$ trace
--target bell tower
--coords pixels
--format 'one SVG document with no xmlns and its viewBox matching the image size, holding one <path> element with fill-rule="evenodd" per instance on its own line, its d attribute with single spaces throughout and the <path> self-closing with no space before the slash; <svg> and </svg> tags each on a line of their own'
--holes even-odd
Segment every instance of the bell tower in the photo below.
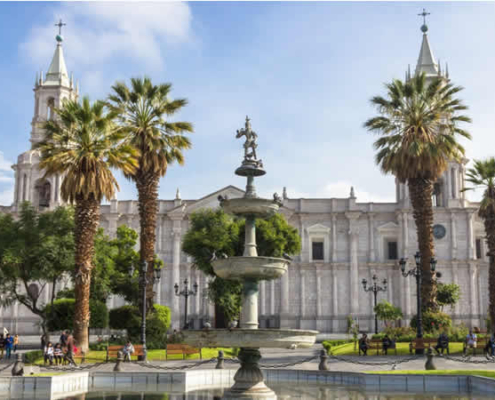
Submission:
<svg viewBox="0 0 495 400">
<path fill-rule="evenodd" d="M 39 168 L 39 151 L 33 149 L 33 145 L 42 140 L 44 135 L 43 124 L 48 120 L 56 117 L 54 113 L 54 108 L 60 108 L 66 99 L 77 100 L 79 96 L 79 90 L 78 85 L 74 86 L 73 77 L 68 75 L 64 57 L 62 43 L 63 43 L 62 28 L 65 24 L 60 20 L 56 25 L 59 31 L 56 37 L 56 48 L 46 75 L 41 72 L 36 74 L 34 89 L 34 115 L 31 123 L 32 127 L 30 137 L 31 149 L 18 156 L 17 163 L 12 166 L 15 172 L 14 206 L 16 210 L 23 201 L 30 201 L 38 210 L 51 209 L 63 203 L 60 197 L 60 188 L 62 181 L 62 176 L 58 175 L 44 179 L 44 173 Z"/>
</svg>

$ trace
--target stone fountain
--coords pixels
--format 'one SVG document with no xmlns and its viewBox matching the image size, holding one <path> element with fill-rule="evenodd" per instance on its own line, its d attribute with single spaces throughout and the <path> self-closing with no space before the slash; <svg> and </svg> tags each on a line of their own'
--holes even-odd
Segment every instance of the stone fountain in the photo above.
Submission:
<svg viewBox="0 0 495 400">
<path fill-rule="evenodd" d="M 258 281 L 278 279 L 287 271 L 290 261 L 282 258 L 258 256 L 256 243 L 255 222 L 257 218 L 268 218 L 277 212 L 282 203 L 278 195 L 274 194 L 273 199 L 265 199 L 257 197 L 254 184 L 254 178 L 266 174 L 261 160 L 257 159 L 256 150 L 256 134 L 251 128 L 250 119 L 246 117 L 245 128 L 237 131 L 236 139 L 245 136 L 244 151 L 244 159 L 241 166 L 234 173 L 247 178 L 245 197 L 230 199 L 219 195 L 220 205 L 226 212 L 245 218 L 245 243 L 243 256 L 216 259 L 212 263 L 216 275 L 224 279 L 240 281 L 243 285 L 242 300 L 242 308 L 239 328 L 225 329 L 206 329 L 197 331 L 187 330 L 182 332 L 186 343 L 199 347 L 240 347 L 239 357 L 241 365 L 234 378 L 235 384 L 224 394 L 224 398 L 276 399 L 275 393 L 265 385 L 264 378 L 259 366 L 259 360 L 261 359 L 260 348 L 295 348 L 311 347 L 314 343 L 318 332 L 310 330 L 278 329 L 258 329 Z"/>
</svg>

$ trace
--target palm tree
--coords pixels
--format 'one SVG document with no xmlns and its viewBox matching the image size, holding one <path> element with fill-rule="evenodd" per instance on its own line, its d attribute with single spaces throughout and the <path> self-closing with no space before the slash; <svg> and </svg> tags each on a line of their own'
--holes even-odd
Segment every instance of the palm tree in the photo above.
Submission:
<svg viewBox="0 0 495 400">
<path fill-rule="evenodd" d="M 470 134 L 459 127 L 459 122 L 470 122 L 470 118 L 458 113 L 468 108 L 455 95 L 463 89 L 440 77 L 435 78 L 428 84 L 425 74 L 415 76 L 406 82 L 395 80 L 386 85 L 387 97 L 376 96 L 371 99 L 371 103 L 376 106 L 380 115 L 366 121 L 364 125 L 367 129 L 380 135 L 373 145 L 377 149 L 376 162 L 384 173 L 391 173 L 402 183 L 408 184 L 418 240 L 423 278 L 422 295 L 423 308 L 436 310 L 436 282 L 430 268 L 430 261 L 434 254 L 432 229 L 433 219 L 432 197 L 433 185 L 446 169 L 450 160 L 461 160 L 465 150 L 458 141 L 458 137 L 470 139 Z"/>
<path fill-rule="evenodd" d="M 138 194 L 140 221 L 140 250 L 141 262 L 146 261 L 148 265 L 147 276 L 148 280 L 147 291 L 147 310 L 152 310 L 153 296 L 153 268 L 155 257 L 156 223 L 158 208 L 158 191 L 160 178 L 166 174 L 169 165 L 176 162 L 182 165 L 184 161 L 183 151 L 191 147 L 191 143 L 185 133 L 193 131 L 192 124 L 187 122 L 170 122 L 169 118 L 187 104 L 187 99 L 170 100 L 169 95 L 172 87 L 171 83 L 153 85 L 149 78 L 131 78 L 131 89 L 124 82 L 118 82 L 112 87 L 113 92 L 109 97 L 109 104 L 114 112 L 118 113 L 121 126 L 129 134 L 130 142 L 140 153 L 138 170 L 124 174 L 135 182 Z"/>
<path fill-rule="evenodd" d="M 463 190 L 471 190 L 483 187 L 484 191 L 478 214 L 484 221 L 489 260 L 489 280 L 488 284 L 489 290 L 489 313 L 491 324 L 491 329 L 495 334 L 495 158 L 491 157 L 486 160 L 474 160 L 474 166 L 467 171 L 467 181 L 475 186 Z"/>
<path fill-rule="evenodd" d="M 112 122 L 116 115 L 107 112 L 104 102 L 91 103 L 86 96 L 81 104 L 76 101 L 65 101 L 62 108 L 55 110 L 57 117 L 43 124 L 46 134 L 43 140 L 35 146 L 41 152 L 40 166 L 45 172 L 45 176 L 59 174 L 63 176 L 61 195 L 65 202 L 75 203 L 75 291 L 74 336 L 83 351 L 88 350 L 89 305 L 90 285 L 95 236 L 100 219 L 100 203 L 103 198 L 112 199 L 118 187 L 117 181 L 109 168 L 117 168 L 128 174 L 133 172 L 137 166 L 137 151 L 125 141 L 125 134 Z"/>
</svg>

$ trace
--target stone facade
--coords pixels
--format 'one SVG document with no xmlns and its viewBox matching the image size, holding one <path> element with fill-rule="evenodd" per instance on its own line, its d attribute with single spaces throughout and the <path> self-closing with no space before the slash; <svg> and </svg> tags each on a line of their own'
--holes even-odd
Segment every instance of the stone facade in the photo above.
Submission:
<svg viewBox="0 0 495 400">
<path fill-rule="evenodd" d="M 417 309 L 415 281 L 400 274 L 398 259 L 405 256 L 412 264 L 417 247 L 416 234 L 407 185 L 396 183 L 396 201 L 392 203 L 359 203 L 352 189 L 348 198 L 294 199 L 284 196 L 281 211 L 291 224 L 298 229 L 302 242 L 302 253 L 295 258 L 287 273 L 280 280 L 261 283 L 259 301 L 260 326 L 316 329 L 322 332 L 344 332 L 347 327 L 347 317 L 351 315 L 359 320 L 360 328 L 371 330 L 373 318 L 372 294 L 363 292 L 361 280 L 376 274 L 380 280 L 388 278 L 388 291 L 379 293 L 378 299 L 385 299 L 402 308 L 406 324 Z M 442 282 L 455 282 L 461 286 L 463 296 L 455 308 L 448 311 L 456 322 L 463 322 L 470 326 L 484 326 L 488 305 L 488 270 L 483 225 L 476 213 L 479 204 L 468 202 L 463 192 L 466 160 L 462 163 L 451 163 L 436 185 L 434 198 L 436 234 L 435 251 Z M 181 250 L 182 239 L 189 227 L 189 214 L 200 209 L 219 207 L 217 195 L 227 195 L 231 198 L 243 196 L 243 190 L 229 186 L 197 200 L 182 200 L 178 192 L 174 200 L 159 200 L 156 252 L 165 264 L 161 281 L 156 288 L 157 302 L 172 307 L 173 327 L 179 327 L 183 312 L 183 300 L 174 295 L 173 283 L 182 283 L 185 278 L 199 284 L 199 295 L 190 298 L 188 314 L 197 329 L 203 322 L 214 317 L 214 307 L 205 298 L 207 278 L 192 267 L 191 260 Z M 14 201 L 12 207 L 3 207 L 0 212 L 15 212 L 22 201 L 28 200 L 41 209 L 52 209 L 61 204 L 60 193 L 61 175 L 44 181 L 37 166 L 39 157 L 36 151 L 31 150 L 20 155 L 14 168 L 16 177 Z M 64 98 L 78 98 L 78 91 L 67 75 L 60 41 L 46 79 L 37 76 L 35 88 L 35 106 L 31 142 L 37 142 L 42 134 L 40 123 L 50 117 L 50 107 L 59 106 Z M 138 201 L 112 201 L 101 209 L 101 226 L 113 237 L 119 225 L 125 224 L 139 231 Z M 0 312 L 0 325 L 19 333 L 39 332 L 36 324 L 37 318 L 21 305 L 15 304 Z M 441 73 L 431 51 L 425 31 L 416 72 L 426 72 L 428 76 Z M 115 297 L 108 300 L 110 307 L 123 305 L 122 299 Z"/>
</svg>

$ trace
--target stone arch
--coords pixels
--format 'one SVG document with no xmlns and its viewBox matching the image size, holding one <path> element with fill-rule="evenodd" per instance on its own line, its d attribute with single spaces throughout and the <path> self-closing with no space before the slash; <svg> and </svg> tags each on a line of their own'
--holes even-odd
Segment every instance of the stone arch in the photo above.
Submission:
<svg viewBox="0 0 495 400">
<path fill-rule="evenodd" d="M 36 183 L 34 189 L 34 205 L 40 208 L 45 208 L 49 207 L 51 199 L 51 184 L 48 180 L 44 179 L 39 179 Z"/>
<path fill-rule="evenodd" d="M 54 113 L 55 104 L 55 100 L 54 97 L 49 97 L 47 100 L 47 120 L 49 120 L 53 119 Z"/>
</svg>

